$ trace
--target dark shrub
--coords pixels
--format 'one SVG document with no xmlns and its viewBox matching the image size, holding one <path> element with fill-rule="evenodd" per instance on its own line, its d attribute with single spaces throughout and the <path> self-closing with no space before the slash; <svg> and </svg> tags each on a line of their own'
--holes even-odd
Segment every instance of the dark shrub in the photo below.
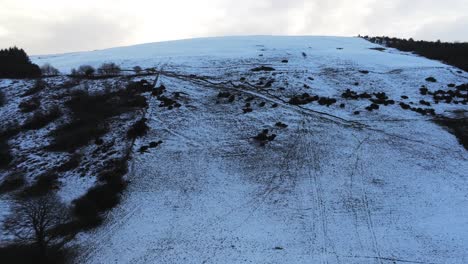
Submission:
<svg viewBox="0 0 468 264">
<path fill-rule="evenodd" d="M 232 95 L 228 92 L 219 92 L 218 94 L 218 98 L 228 98 Z"/>
<path fill-rule="evenodd" d="M 23 97 L 36 94 L 46 88 L 47 84 L 46 82 L 41 79 L 37 79 L 39 80 L 36 80 L 34 85 L 24 93 L 22 94 L 22 98 Z"/>
<path fill-rule="evenodd" d="M 80 154 L 73 154 L 66 162 L 59 166 L 56 170 L 59 172 L 63 172 L 70 171 L 76 168 L 80 165 L 81 159 L 82 158 Z"/>
<path fill-rule="evenodd" d="M 103 63 L 98 69 L 98 74 L 106 76 L 115 76 L 120 74 L 121 70 L 121 68 L 117 65 L 114 63 Z"/>
<path fill-rule="evenodd" d="M 147 106 L 146 98 L 136 94 L 124 90 L 124 91 L 113 92 L 95 95 L 91 95 L 82 91 L 76 93 L 66 104 L 72 114 L 72 121 L 61 126 L 51 133 L 53 137 L 53 141 L 49 149 L 55 151 L 72 151 L 78 148 L 86 145 L 91 141 L 96 139 L 108 132 L 108 119 L 126 112 L 132 111 L 136 108 L 145 107 Z"/>
<path fill-rule="evenodd" d="M 427 95 L 427 94 L 429 90 L 425 87 L 421 87 L 420 90 L 420 94 L 423 95 Z"/>
<path fill-rule="evenodd" d="M 452 118 L 442 118 L 444 119 L 439 119 L 435 122 L 447 128 L 452 134 L 456 136 L 460 144 L 464 146 L 464 148 L 468 150 L 468 119 L 464 118 L 458 118 L 460 119 Z"/>
<path fill-rule="evenodd" d="M 427 80 L 425 81 L 430 82 L 437 82 L 437 80 L 433 77 L 429 77 L 425 79 Z"/>
<path fill-rule="evenodd" d="M 26 113 L 32 112 L 40 107 L 40 101 L 38 97 L 34 97 L 29 100 L 24 101 L 19 104 L 19 109 L 20 107 L 21 112 Z"/>
<path fill-rule="evenodd" d="M 31 244 L 10 244 L 8 245 L 3 245 L 0 249 L 0 258 L 4 264 L 62 264 L 69 263 L 70 259 L 72 255 L 71 250 L 61 249 L 63 248 L 52 247 L 48 248 L 46 261 L 38 249 L 37 245 Z"/>
<path fill-rule="evenodd" d="M 133 67 L 133 69 L 136 74 L 140 74 L 142 72 L 142 68 L 140 66 L 137 66 Z"/>
<path fill-rule="evenodd" d="M 126 89 L 128 92 L 139 93 L 149 92 L 153 90 L 153 88 L 151 84 L 147 81 L 143 79 L 137 82 L 129 82 L 126 87 Z"/>
<path fill-rule="evenodd" d="M 127 183 L 123 180 L 123 176 L 127 173 L 127 164 L 125 160 L 114 160 L 107 164 L 107 170 L 100 174 L 99 179 L 105 182 L 104 184 L 96 186 L 88 190 L 86 194 L 72 202 L 74 215 L 78 218 L 79 225 L 84 228 L 94 227 L 100 224 L 102 220 L 100 213 L 113 208 L 120 202 L 120 194 L 125 190 Z"/>
<path fill-rule="evenodd" d="M 4 93 L 2 93 L 4 92 L 0 90 L 0 107 L 4 106 L 6 102 L 6 98 Z"/>
<path fill-rule="evenodd" d="M 134 139 L 138 137 L 141 137 L 147 134 L 149 128 L 146 123 L 147 122 L 147 118 L 143 118 L 141 119 L 131 126 L 127 133 L 127 137 L 131 139 Z"/>
<path fill-rule="evenodd" d="M 75 75 L 73 72 L 73 69 L 72 71 L 72 75 L 84 76 L 88 77 L 93 76 L 96 71 L 95 68 L 89 65 L 83 65 L 79 67 L 78 70 L 75 71 Z"/>
<path fill-rule="evenodd" d="M 274 125 L 281 128 L 286 128 L 289 126 L 281 122 L 278 122 Z"/>
<path fill-rule="evenodd" d="M 35 64 L 31 63 L 30 59 L 26 53 L 23 49 L 19 49 L 16 47 L 0 50 L 0 78 L 31 78 L 40 77 L 41 73 L 40 68 Z"/>
<path fill-rule="evenodd" d="M 5 179 L 0 184 L 0 194 L 16 190 L 23 186 L 25 183 L 24 174 L 20 172 L 15 172 L 5 177 Z"/>
<path fill-rule="evenodd" d="M 261 67 L 257 67 L 250 70 L 253 72 L 268 71 L 275 71 L 275 69 L 271 67 L 265 66 L 259 66 Z"/>
<path fill-rule="evenodd" d="M 41 111 L 39 111 L 35 112 L 31 118 L 27 120 L 23 126 L 22 125 L 23 129 L 32 130 L 36 130 L 44 127 L 50 123 L 51 122 L 59 118 L 62 114 L 58 106 L 53 106 L 52 108 L 45 112 Z"/>
<path fill-rule="evenodd" d="M 253 109 L 249 107 L 243 109 L 243 113 L 248 113 L 253 112 Z"/>
<path fill-rule="evenodd" d="M 47 148 L 53 151 L 73 151 L 78 148 L 87 145 L 89 141 L 102 136 L 109 130 L 107 124 L 99 123 L 93 121 L 85 120 L 75 120 L 70 123 L 64 125 L 58 128 L 51 133 L 53 137 L 53 143 Z"/>
<path fill-rule="evenodd" d="M 10 147 L 8 143 L 8 140 L 5 138 L 0 137 L 0 169 L 6 168 L 10 164 L 13 159 L 13 157 L 11 153 Z"/>
<path fill-rule="evenodd" d="M 159 141 L 157 142 L 150 142 L 149 147 L 150 148 L 155 148 L 159 146 L 159 145 L 163 143 L 163 141 Z"/>
<path fill-rule="evenodd" d="M 58 188 L 58 175 L 54 173 L 50 172 L 47 172 L 37 177 L 36 181 L 30 186 L 24 189 L 23 194 L 23 195 L 28 197 L 35 196 L 40 196 L 45 195 L 54 190 Z"/>
</svg>

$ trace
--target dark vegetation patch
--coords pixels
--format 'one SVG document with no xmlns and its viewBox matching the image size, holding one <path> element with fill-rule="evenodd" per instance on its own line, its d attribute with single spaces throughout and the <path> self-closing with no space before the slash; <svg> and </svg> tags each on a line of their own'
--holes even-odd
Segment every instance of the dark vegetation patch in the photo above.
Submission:
<svg viewBox="0 0 468 264">
<path fill-rule="evenodd" d="M 467 83 L 452 87 L 455 89 L 444 90 L 440 89 L 436 91 L 431 91 L 426 87 L 424 86 L 420 88 L 420 95 L 428 95 L 432 96 L 433 101 L 437 104 L 441 103 L 454 104 L 461 104 L 466 105 L 468 101 L 468 83 Z M 426 105 L 428 103 L 423 103 Z"/>
<path fill-rule="evenodd" d="M 8 141 L 10 138 L 15 136 L 20 132 L 21 128 L 15 123 L 6 123 L 0 132 L 0 169 L 4 169 L 8 167 L 13 160 L 13 156 L 11 151 L 11 147 Z"/>
<path fill-rule="evenodd" d="M 53 121 L 61 117 L 62 113 L 59 108 L 58 106 L 52 106 L 49 110 L 45 111 L 37 111 L 23 124 L 22 128 L 28 130 L 36 130 L 44 127 Z"/>
<path fill-rule="evenodd" d="M 71 250 L 69 250 L 62 248 L 52 247 L 48 248 L 47 253 L 47 259 L 44 259 L 37 246 L 33 244 L 11 244 L 0 247 L 0 260 L 5 264 L 62 264 L 69 263 L 70 259 L 73 254 Z"/>
<path fill-rule="evenodd" d="M 82 157 L 80 154 L 76 153 L 73 153 L 70 158 L 65 162 L 55 169 L 59 172 L 65 172 L 70 171 L 78 167 L 80 164 Z"/>
<path fill-rule="evenodd" d="M 22 192 L 22 196 L 27 197 L 35 197 L 44 195 L 50 192 L 50 191 L 58 189 L 58 174 L 57 174 L 53 172 L 47 172 L 37 177 L 35 181 L 32 185 L 25 188 Z"/>
<path fill-rule="evenodd" d="M 34 95 L 45 89 L 47 85 L 47 83 L 41 79 L 39 79 L 35 81 L 34 85 L 21 95 L 23 96 L 21 97 L 31 96 L 29 95 Z"/>
<path fill-rule="evenodd" d="M 385 48 L 379 47 L 373 47 L 375 48 L 370 48 L 371 50 L 382 51 L 380 52 L 387 50 Z"/>
<path fill-rule="evenodd" d="M 4 106 L 6 103 L 6 97 L 3 91 L 0 90 L 0 107 Z"/>
<path fill-rule="evenodd" d="M 277 127 L 282 128 L 286 128 L 289 126 L 281 122 L 277 122 L 275 125 Z"/>
<path fill-rule="evenodd" d="M 120 201 L 120 195 L 125 189 L 128 183 L 122 178 L 127 172 L 127 159 L 119 159 L 110 161 L 106 165 L 107 169 L 102 172 L 98 177 L 101 184 L 89 189 L 85 195 L 73 201 L 73 213 L 75 217 L 75 221 L 71 223 L 69 232 L 76 230 L 89 229 L 97 226 L 103 221 L 102 213 L 115 207 Z"/>
<path fill-rule="evenodd" d="M 312 102 L 317 101 L 320 99 L 319 96 L 316 95 L 312 96 L 311 95 L 307 93 L 303 93 L 302 95 L 292 97 L 289 101 L 289 104 L 296 105 L 303 105 L 308 104 Z"/>
<path fill-rule="evenodd" d="M 434 83 L 438 81 L 433 77 L 429 77 L 425 79 L 427 82 L 433 82 Z"/>
<path fill-rule="evenodd" d="M 146 135 L 149 129 L 149 128 L 146 123 L 147 121 L 147 119 L 146 118 L 142 118 L 133 124 L 129 129 L 127 133 L 127 137 L 130 139 L 134 139 Z"/>
<path fill-rule="evenodd" d="M 321 97 L 318 101 L 318 102 L 320 105 L 324 105 L 328 107 L 337 102 L 337 100 L 333 98 L 323 97 Z"/>
<path fill-rule="evenodd" d="M 385 37 L 371 37 L 365 36 L 364 38 L 371 42 L 384 45 L 388 47 L 395 48 L 402 51 L 409 52 L 413 52 L 416 54 L 432 59 L 438 60 L 462 69 L 468 71 L 468 42 L 454 43 L 450 43 L 438 41 L 434 42 L 428 41 L 416 41 L 411 38 L 409 39 L 404 39 Z"/>
<path fill-rule="evenodd" d="M 244 109 L 243 107 L 243 112 L 244 114 L 247 113 L 253 112 L 253 109 L 250 107 L 245 107 Z"/>
<path fill-rule="evenodd" d="M 28 56 L 24 50 L 16 47 L 5 49 L 0 50 L 0 78 L 35 78 L 41 76 L 41 71 L 39 67 L 31 62 Z"/>
<path fill-rule="evenodd" d="M 286 59 L 282 60 L 282 63 L 286 63 L 290 62 Z"/>
<path fill-rule="evenodd" d="M 439 118 L 435 121 L 436 123 L 445 127 L 453 134 L 456 136 L 461 145 L 463 145 L 466 150 L 468 150 L 468 120 L 466 117 L 458 118 L 449 118 L 443 117 L 445 118 Z"/>
<path fill-rule="evenodd" d="M 80 147 L 87 145 L 91 141 L 99 138 L 108 132 L 108 119 L 136 109 L 147 107 L 146 98 L 137 93 L 132 85 L 129 89 L 121 90 L 114 92 L 107 92 L 100 94 L 90 94 L 84 91 L 79 91 L 74 94 L 70 100 L 65 103 L 71 113 L 71 121 L 59 127 L 51 133 L 53 140 L 48 149 L 54 151 L 73 151 Z"/>
<path fill-rule="evenodd" d="M 379 109 L 379 105 L 378 105 L 374 103 L 373 102 L 370 106 L 366 107 L 366 111 L 367 110 L 371 112 L 374 110 L 378 110 Z"/>
<path fill-rule="evenodd" d="M 333 104 L 334 104 L 338 101 L 337 100 L 333 98 L 324 97 L 320 97 L 316 95 L 311 95 L 307 93 L 303 93 L 302 95 L 292 97 L 289 101 L 289 104 L 296 105 L 303 105 L 311 103 L 315 101 L 317 101 L 320 105 L 324 105 L 328 107 Z"/>
<path fill-rule="evenodd" d="M 19 104 L 20 111 L 24 113 L 28 113 L 33 111 L 39 108 L 41 104 L 39 97 L 34 97 L 30 99 L 23 101 Z"/>
<path fill-rule="evenodd" d="M 158 97 L 156 96 L 160 96 L 166 91 L 166 87 L 164 85 L 160 85 L 160 87 L 156 88 L 155 87 L 152 91 L 152 95 Z"/>
<path fill-rule="evenodd" d="M 271 67 L 265 66 L 259 66 L 261 67 L 257 67 L 250 70 L 253 72 L 269 71 L 275 71 L 275 69 Z"/>
<path fill-rule="evenodd" d="M 265 146 L 266 144 L 267 143 L 273 141 L 277 136 L 278 135 L 274 134 L 269 135 L 269 131 L 267 128 L 260 133 L 256 136 L 252 138 L 260 144 L 260 146 Z"/>
<path fill-rule="evenodd" d="M 365 74 L 369 74 L 369 71 L 365 70 L 359 70 L 360 73 Z"/>
<path fill-rule="evenodd" d="M 0 194 L 1 194 L 17 190 L 22 187 L 25 183 L 24 174 L 20 172 L 13 172 L 5 177 L 3 181 L 0 184 Z"/>
</svg>

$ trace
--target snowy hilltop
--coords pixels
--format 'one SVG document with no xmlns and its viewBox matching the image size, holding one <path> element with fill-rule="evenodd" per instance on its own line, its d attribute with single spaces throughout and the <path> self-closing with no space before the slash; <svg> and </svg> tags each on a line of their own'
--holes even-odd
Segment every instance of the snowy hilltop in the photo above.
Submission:
<svg viewBox="0 0 468 264">
<path fill-rule="evenodd" d="M 53 176 L 42 177 L 54 182 L 52 190 L 63 202 L 71 206 L 76 218 L 83 219 L 83 200 L 98 197 L 88 191 L 101 185 L 118 189 L 116 199 L 97 207 L 93 227 L 77 231 L 70 245 L 80 248 L 76 263 L 468 263 L 468 154 L 466 147 L 468 73 L 446 64 L 371 43 L 362 38 L 253 36 L 191 39 L 56 55 L 35 56 L 30 59 L 38 65 L 49 63 L 65 74 L 82 65 L 98 67 L 104 63 L 115 63 L 121 71 L 116 75 L 75 77 L 62 75 L 46 78 L 42 84 L 32 80 L 0 80 L 0 88 L 7 100 L 0 110 L 0 122 L 17 127 L 7 140 L 13 157 L 10 166 L 0 171 L 0 181 L 21 171 L 25 189 L 34 194 L 37 176 L 53 172 Z M 0 222 L 8 213 L 14 192 L 0 192 Z M 33 116 L 38 110 L 51 119 L 46 125 L 34 125 Z"/>
</svg>

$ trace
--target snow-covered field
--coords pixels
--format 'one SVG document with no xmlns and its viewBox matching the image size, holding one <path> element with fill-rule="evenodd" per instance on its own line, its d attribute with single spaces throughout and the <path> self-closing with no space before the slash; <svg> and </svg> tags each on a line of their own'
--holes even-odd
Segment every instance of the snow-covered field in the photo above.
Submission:
<svg viewBox="0 0 468 264">
<path fill-rule="evenodd" d="M 468 82 L 468 74 L 441 63 L 390 49 L 382 52 L 369 49 L 376 46 L 358 38 L 306 37 L 264 37 L 260 36 L 199 39 L 151 44 L 81 53 L 36 57 L 32 60 L 39 65 L 48 62 L 63 71 L 85 64 L 98 65 L 105 61 L 114 61 L 126 69 L 137 65 L 164 70 L 158 81 L 166 86 L 168 96 L 178 92 L 181 108 L 170 110 L 158 106 L 159 102 L 152 98 L 147 116 L 151 130 L 147 136 L 138 140 L 128 176 L 131 182 L 120 205 L 109 214 L 104 225 L 96 230 L 79 235 L 79 243 L 83 249 L 77 263 L 468 263 L 468 153 L 454 136 L 430 120 L 432 117 L 404 110 L 398 104 L 404 94 L 417 107 L 421 99 L 430 100 L 418 92 L 422 84 L 430 90 L 445 89 L 449 83 L 460 84 Z M 363 109 L 370 104 L 368 100 L 344 100 L 340 95 L 348 88 L 358 92 L 384 92 L 398 103 L 370 112 Z M 339 101 L 328 108 L 315 102 L 300 106 L 287 104 L 290 97 L 304 93 L 335 98 Z M 441 103 L 433 106 L 437 114 L 451 116 L 454 110 L 467 111 L 466 105 Z M 265 128 L 278 136 L 262 147 L 252 139 Z M 145 154 L 136 152 L 140 146 L 159 140 L 164 142 Z M 261 65 L 273 67 L 273 72 L 254 72 L 250 70 Z M 232 102 L 218 97 L 218 92 L 228 92 L 236 97 Z M 243 114 L 246 101 L 250 101 L 252 112 Z M 287 124 L 287 129 L 274 126 L 278 121 Z M 424 80 L 431 76 L 438 80 L 430 84 Z M 263 85 L 270 80 L 274 80 L 270 87 Z"/>
</svg>

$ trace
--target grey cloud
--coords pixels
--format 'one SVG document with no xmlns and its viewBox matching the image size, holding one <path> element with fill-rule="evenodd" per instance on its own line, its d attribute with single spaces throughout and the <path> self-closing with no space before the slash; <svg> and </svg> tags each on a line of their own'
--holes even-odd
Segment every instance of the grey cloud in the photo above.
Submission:
<svg viewBox="0 0 468 264">
<path fill-rule="evenodd" d="M 111 47 L 117 45 L 123 45 L 127 44 L 131 41 L 134 29 L 132 25 L 123 25 L 117 19 L 113 20 L 107 19 L 94 15 L 76 15 L 63 21 L 33 20 L 19 19 L 16 21 L 9 21 L 10 27 L 8 28 L 9 34 L 0 38 L 0 44 L 3 46 L 17 45 L 25 48 L 27 52 L 33 54 L 56 53 L 84 50 L 90 50 Z"/>
</svg>

